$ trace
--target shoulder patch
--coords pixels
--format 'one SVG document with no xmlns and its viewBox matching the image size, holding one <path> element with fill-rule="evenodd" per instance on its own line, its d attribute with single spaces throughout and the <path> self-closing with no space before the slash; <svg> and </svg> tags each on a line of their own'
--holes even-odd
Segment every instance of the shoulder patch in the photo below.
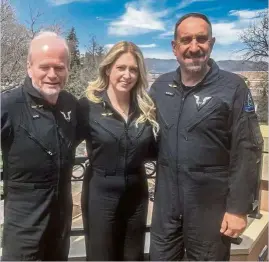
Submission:
<svg viewBox="0 0 269 262">
<path fill-rule="evenodd" d="M 250 90 L 249 90 L 245 99 L 244 106 L 244 111 L 247 112 L 253 112 L 255 111 L 255 107 L 254 103 Z"/>
</svg>

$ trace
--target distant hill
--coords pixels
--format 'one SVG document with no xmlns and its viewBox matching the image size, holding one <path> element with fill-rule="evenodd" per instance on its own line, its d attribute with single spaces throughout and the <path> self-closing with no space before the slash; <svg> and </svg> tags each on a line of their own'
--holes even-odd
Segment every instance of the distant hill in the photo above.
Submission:
<svg viewBox="0 0 269 262">
<path fill-rule="evenodd" d="M 266 62 L 255 62 L 251 61 L 235 60 L 220 60 L 222 61 L 217 61 L 217 63 L 221 69 L 234 72 L 235 71 L 267 71 L 268 69 L 268 63 Z M 164 59 L 146 58 L 145 60 L 147 68 L 151 72 L 163 73 L 175 70 L 178 66 L 178 62 L 174 59 Z"/>
<path fill-rule="evenodd" d="M 217 63 L 221 69 L 229 71 L 267 71 L 268 69 L 268 63 L 266 62 L 255 62 L 251 61 L 235 60 L 224 60 L 220 61 L 217 61 Z"/>
</svg>

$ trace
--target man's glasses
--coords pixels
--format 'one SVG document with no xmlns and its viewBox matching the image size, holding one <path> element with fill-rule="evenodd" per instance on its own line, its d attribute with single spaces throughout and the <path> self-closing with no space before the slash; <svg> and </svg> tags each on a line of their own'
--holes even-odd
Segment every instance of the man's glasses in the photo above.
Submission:
<svg viewBox="0 0 269 262">
<path fill-rule="evenodd" d="M 183 45 L 188 45 L 192 43 L 190 42 L 192 42 L 194 38 L 198 44 L 205 44 L 206 42 L 210 42 L 211 40 L 212 39 L 205 35 L 199 35 L 195 36 L 187 36 L 181 37 L 177 40 L 176 41 L 178 44 Z"/>
</svg>

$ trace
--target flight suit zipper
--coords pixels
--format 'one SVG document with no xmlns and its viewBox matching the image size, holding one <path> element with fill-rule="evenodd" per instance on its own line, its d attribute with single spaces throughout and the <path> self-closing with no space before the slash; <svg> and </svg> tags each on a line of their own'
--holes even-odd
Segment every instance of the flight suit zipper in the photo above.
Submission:
<svg viewBox="0 0 269 262">
<path fill-rule="evenodd" d="M 182 89 L 181 92 L 180 92 L 182 96 L 181 99 L 181 103 L 179 112 L 177 121 L 176 132 L 176 187 L 178 188 L 180 188 L 178 172 L 179 168 L 178 163 L 178 159 L 179 151 L 178 153 L 179 147 L 179 134 L 178 136 L 179 123 L 183 109 L 186 98 L 189 94 L 193 93 L 194 91 L 192 88 L 190 91 L 185 94 L 184 93 Z M 174 206 L 172 204 L 172 210 L 173 208 L 174 212 L 176 211 Z M 178 195 L 178 200 L 179 198 L 179 189 L 178 189 L 177 193 Z M 185 137 L 185 140 L 187 140 L 187 137 Z"/>
<path fill-rule="evenodd" d="M 22 125 L 21 124 L 22 130 L 23 128 L 28 135 L 28 137 L 41 147 L 47 154 L 51 156 L 55 155 L 55 153 L 54 153 L 50 150 L 45 147 L 37 138 Z"/>
<path fill-rule="evenodd" d="M 124 126 L 124 134 L 125 138 L 124 149 L 124 159 L 123 168 L 123 172 L 125 183 L 126 186 L 128 182 L 128 176 L 126 174 L 126 169 L 127 155 L 128 151 L 127 153 L 128 134 L 128 127 L 130 118 L 129 115 L 127 121 L 122 117 L 118 111 L 113 108 L 113 106 L 104 101 L 103 104 L 104 110 L 105 108 L 106 110 L 107 104 L 113 112 L 120 117 L 118 118 L 122 120 L 120 121 L 123 122 Z M 106 131 L 110 133 L 112 136 L 116 138 L 116 137 L 112 132 L 107 129 L 103 127 Z M 100 125 L 99 122 L 98 124 Z"/>
<path fill-rule="evenodd" d="M 179 136 L 178 131 L 179 127 L 179 123 L 183 109 L 186 98 L 191 94 L 198 91 L 201 87 L 201 83 L 195 87 L 191 88 L 188 92 L 184 94 L 182 87 L 180 91 L 181 95 L 182 95 L 180 108 L 177 121 L 176 132 L 176 187 L 178 188 L 180 188 L 178 171 L 179 169 L 178 161 L 179 149 Z M 172 204 L 172 210 L 173 208 L 174 212 L 176 211 L 174 206 Z M 185 135 L 184 137 L 187 142 L 188 139 Z M 179 189 L 178 190 L 178 199 L 179 197 Z M 179 215 L 182 216 L 182 214 Z"/>
<path fill-rule="evenodd" d="M 58 201 L 59 197 L 59 186 L 60 178 L 61 162 L 61 150 L 62 150 L 61 146 L 59 142 L 59 136 L 58 125 L 57 123 L 55 114 L 51 113 L 53 114 L 53 119 L 54 125 L 56 129 L 56 148 L 60 149 L 59 150 L 57 156 L 57 177 L 56 194 L 56 198 Z"/>
<path fill-rule="evenodd" d="M 128 134 L 128 128 L 126 122 L 124 124 L 125 143 L 124 152 L 124 171 L 125 185 L 129 184 L 128 183 L 128 177 L 125 171 L 126 170 L 127 154 L 127 150 Z"/>
<path fill-rule="evenodd" d="M 176 192 L 177 192 L 175 201 L 173 202 L 178 202 L 176 201 L 179 200 L 179 189 L 178 168 L 178 142 L 179 138 L 178 133 L 179 123 L 180 119 L 184 104 L 186 98 L 183 92 L 181 92 L 182 95 L 180 108 L 178 117 L 177 121 L 176 134 L 176 153 L 177 151 L 176 160 L 176 181 L 175 188 L 177 188 Z M 175 203 L 174 204 L 174 206 L 172 203 L 172 208 L 173 212 L 176 212 Z M 176 204 L 177 206 L 177 203 Z"/>
</svg>

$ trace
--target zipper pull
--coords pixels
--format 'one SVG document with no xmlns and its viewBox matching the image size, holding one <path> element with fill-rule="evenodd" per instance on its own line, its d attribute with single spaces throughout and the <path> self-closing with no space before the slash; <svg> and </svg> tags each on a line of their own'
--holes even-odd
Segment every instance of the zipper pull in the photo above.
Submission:
<svg viewBox="0 0 269 262">
<path fill-rule="evenodd" d="M 51 156 L 54 154 L 52 152 L 48 150 L 47 153 Z"/>
</svg>

